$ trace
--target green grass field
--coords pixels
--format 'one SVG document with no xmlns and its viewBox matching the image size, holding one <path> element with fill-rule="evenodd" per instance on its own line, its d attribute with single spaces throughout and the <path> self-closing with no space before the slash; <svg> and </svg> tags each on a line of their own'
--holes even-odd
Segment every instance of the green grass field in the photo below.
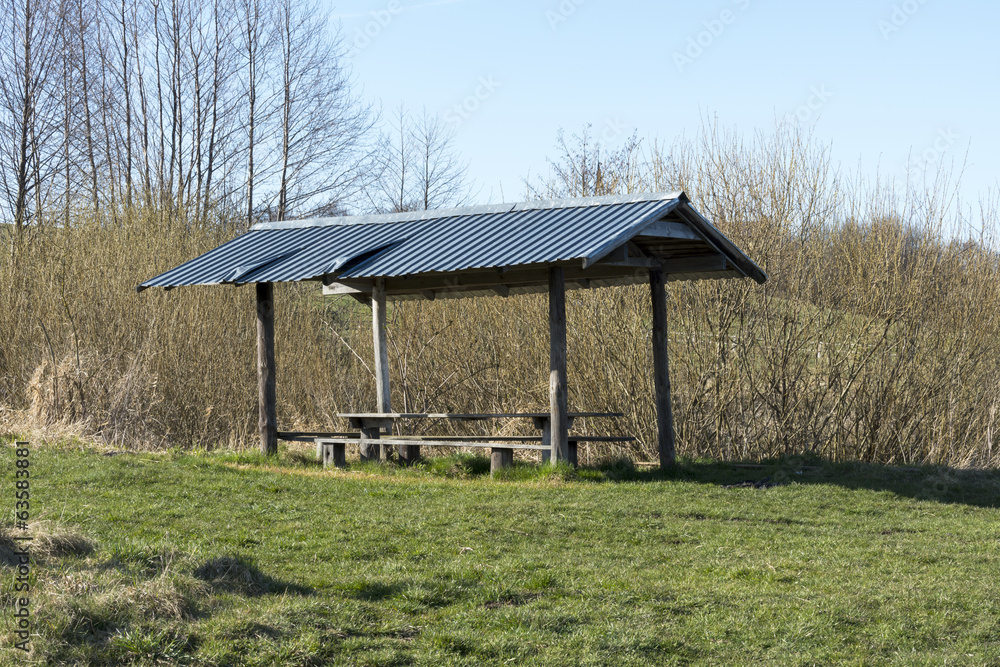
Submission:
<svg viewBox="0 0 1000 667">
<path fill-rule="evenodd" d="M 409 470 L 355 464 L 350 470 L 326 472 L 302 452 L 284 450 L 276 461 L 249 454 L 121 454 L 107 456 L 79 445 L 37 446 L 31 452 L 31 513 L 35 528 L 30 656 L 13 648 L 12 512 L 8 510 L 0 552 L 3 574 L 2 664 L 381 665 L 945 664 L 1000 665 L 1000 474 L 935 468 L 907 469 L 788 459 L 763 468 L 738 468 L 729 464 L 685 462 L 666 477 L 618 463 L 588 470 L 515 468 L 506 479 L 490 479 L 486 459 L 452 456 Z M 14 449 L 2 446 L 1 493 L 13 510 Z M 767 477 L 782 484 L 771 488 L 723 488 L 725 484 Z"/>
</svg>

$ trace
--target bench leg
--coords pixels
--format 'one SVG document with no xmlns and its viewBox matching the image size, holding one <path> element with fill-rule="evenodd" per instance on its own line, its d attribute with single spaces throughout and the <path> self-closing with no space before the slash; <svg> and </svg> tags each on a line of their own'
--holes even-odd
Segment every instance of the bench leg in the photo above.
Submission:
<svg viewBox="0 0 1000 667">
<path fill-rule="evenodd" d="M 493 447 L 491 450 L 491 476 L 495 474 L 500 469 L 513 466 L 513 449 L 501 447 Z"/>
<path fill-rule="evenodd" d="M 420 445 L 398 445 L 398 456 L 401 463 L 408 466 L 414 464 L 420 460 Z"/>
<path fill-rule="evenodd" d="M 318 461 L 325 463 L 324 454 L 324 446 L 319 439 L 315 439 L 316 449 L 316 456 Z"/>
<path fill-rule="evenodd" d="M 329 443 L 318 445 L 322 452 L 322 458 L 324 467 L 329 467 L 332 465 L 341 468 L 346 468 L 346 445 L 343 443 Z"/>
</svg>

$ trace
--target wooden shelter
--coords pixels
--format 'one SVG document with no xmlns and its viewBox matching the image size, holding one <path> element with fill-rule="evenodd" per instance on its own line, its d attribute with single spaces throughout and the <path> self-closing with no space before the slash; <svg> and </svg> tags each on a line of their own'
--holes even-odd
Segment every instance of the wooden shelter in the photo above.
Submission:
<svg viewBox="0 0 1000 667">
<path fill-rule="evenodd" d="M 748 277 L 762 284 L 768 277 L 756 264 L 692 207 L 684 193 L 658 193 L 617 197 L 596 197 L 372 216 L 357 216 L 256 224 L 248 233 L 142 284 L 137 288 L 256 283 L 261 448 L 268 452 L 276 451 L 277 431 L 275 388 L 273 282 L 320 281 L 324 295 L 349 295 L 372 307 L 378 413 L 391 413 L 385 326 L 387 301 L 548 292 L 549 300 L 551 457 L 566 461 L 568 450 L 565 290 L 642 283 L 649 284 L 653 316 L 652 337 L 660 465 L 672 465 L 675 454 L 667 347 L 666 281 Z"/>
</svg>

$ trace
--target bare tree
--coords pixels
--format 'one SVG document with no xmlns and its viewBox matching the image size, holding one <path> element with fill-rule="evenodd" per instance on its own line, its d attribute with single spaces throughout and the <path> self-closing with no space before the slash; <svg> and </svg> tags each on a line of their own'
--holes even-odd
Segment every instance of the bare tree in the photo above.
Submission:
<svg viewBox="0 0 1000 667">
<path fill-rule="evenodd" d="M 72 172 L 73 98 L 71 80 L 71 62 L 68 55 L 72 49 L 71 45 L 72 33 L 68 25 L 70 18 L 64 4 L 64 9 L 61 13 L 60 19 L 59 42 L 62 55 L 60 59 L 61 98 L 62 104 L 61 114 L 63 139 L 60 152 L 61 168 L 63 179 L 63 211 L 62 222 L 64 226 L 69 227 L 72 202 Z"/>
<path fill-rule="evenodd" d="M 447 127 L 438 116 L 429 115 L 425 109 L 420 117 L 414 121 L 411 135 L 417 157 L 417 186 L 421 207 L 425 210 L 449 206 L 457 206 L 467 203 L 469 199 L 470 186 L 467 177 L 468 165 L 461 161 L 454 146 L 454 130 Z"/>
<path fill-rule="evenodd" d="M 100 198 L 98 182 L 98 173 L 93 131 L 91 83 L 90 71 L 91 63 L 88 57 L 88 43 L 91 33 L 94 28 L 93 13 L 96 8 L 85 9 L 85 0 L 75 0 L 75 6 L 78 22 L 75 27 L 79 49 L 78 56 L 78 66 L 81 79 L 82 100 L 80 102 L 84 119 L 84 136 L 86 143 L 86 154 L 90 169 L 89 174 L 93 209 L 97 211 L 100 207 Z"/>
<path fill-rule="evenodd" d="M 132 207 L 133 181 L 133 117 L 132 104 L 134 94 L 132 84 L 135 77 L 133 62 L 136 58 L 136 53 L 130 33 L 130 26 L 136 26 L 132 29 L 137 32 L 139 21 L 135 0 L 120 0 L 118 6 L 120 10 L 118 28 L 120 28 L 120 39 L 116 42 L 120 49 L 120 70 L 122 98 L 125 104 L 124 112 L 125 130 L 125 162 L 123 169 L 125 180 L 126 206 Z"/>
<path fill-rule="evenodd" d="M 150 141 L 150 108 L 147 88 L 145 82 L 146 71 L 143 60 L 143 46 L 140 42 L 140 33 L 150 24 L 150 17 L 139 10 L 139 5 L 136 5 L 135 19 L 130 27 L 129 35 L 135 54 L 136 78 L 139 109 L 141 120 L 142 185 L 147 205 L 152 205 L 153 183 L 151 174 L 150 159 L 151 146 Z"/>
<path fill-rule="evenodd" d="M 281 0 L 278 9 L 281 76 L 281 88 L 279 105 L 281 162 L 278 175 L 275 218 L 281 221 L 294 209 L 329 205 L 330 201 L 342 201 L 356 190 L 368 171 L 367 164 L 371 156 L 365 141 L 374 123 L 371 107 L 363 103 L 352 94 L 348 70 L 342 65 L 343 55 L 339 33 L 331 35 L 328 15 L 314 2 L 298 3 L 291 0 Z"/>
<path fill-rule="evenodd" d="M 244 59 L 246 106 L 244 125 L 246 144 L 246 207 L 245 224 L 248 229 L 253 224 L 255 215 L 255 187 L 260 177 L 261 168 L 257 161 L 257 150 L 263 131 L 262 125 L 267 119 L 266 79 L 269 74 L 270 54 L 272 43 L 268 28 L 268 12 L 263 0 L 240 0 L 239 8 L 242 27 L 241 36 L 242 55 Z"/>
<path fill-rule="evenodd" d="M 222 13 L 231 11 L 231 5 L 221 0 L 214 0 L 212 15 L 211 85 L 205 110 L 207 130 L 204 167 L 200 169 L 198 182 L 202 215 L 207 211 L 212 201 L 212 190 L 216 167 L 217 152 L 222 144 L 220 137 L 220 116 L 227 117 L 232 107 L 226 106 L 225 95 L 231 79 L 231 70 L 229 66 L 233 52 L 231 23 L 222 20 Z"/>
<path fill-rule="evenodd" d="M 574 134 L 568 139 L 562 129 L 557 134 L 557 159 L 549 159 L 550 174 L 548 178 L 525 182 L 529 195 L 538 198 L 599 196 L 637 192 L 650 187 L 649 179 L 643 176 L 649 169 L 643 154 L 641 141 L 634 133 L 617 147 L 609 148 L 591 135 L 592 127 L 587 125 L 580 134 Z"/>
<path fill-rule="evenodd" d="M 401 104 L 384 132 L 380 143 L 378 176 L 365 191 L 368 206 L 381 213 L 421 210 L 460 205 L 469 199 L 470 185 L 466 177 L 467 165 L 461 162 L 454 147 L 454 133 L 448 130 L 438 117 L 430 115 L 426 111 L 414 121 Z"/>
<path fill-rule="evenodd" d="M 282 125 L 281 148 L 282 161 L 278 192 L 277 219 L 284 219 L 293 207 L 305 206 L 321 197 L 327 202 L 344 200 L 355 190 L 366 171 L 362 166 L 370 156 L 364 141 L 374 122 L 371 108 L 354 97 L 350 87 L 349 73 L 341 63 L 343 58 L 339 34 L 330 39 L 328 15 L 321 13 L 315 4 L 297 5 L 289 0 L 283 0 L 281 7 L 282 45 Z"/>
<path fill-rule="evenodd" d="M 53 156 L 58 154 L 58 142 L 53 150 L 52 139 L 58 135 L 60 126 L 57 99 L 50 89 L 56 64 L 59 6 L 42 0 L 3 0 L 0 21 L 0 34 L 5 35 L 7 44 L 0 51 L 0 139 L 3 163 L 0 167 L 0 182 L 7 200 L 9 217 L 18 235 L 32 220 L 32 216 L 42 213 L 44 181 L 52 171 Z"/>
<path fill-rule="evenodd" d="M 0 0 L 0 141 L 0 183 L 8 203 L 0 219 L 9 218 L 19 230 L 55 200 L 64 224 L 69 224 L 74 208 L 82 205 L 118 220 L 119 210 L 140 201 L 169 210 L 189 209 L 193 220 L 207 221 L 208 211 L 237 211 L 247 226 L 262 216 L 282 219 L 290 215 L 344 209 L 375 170 L 371 137 L 377 114 L 354 94 L 340 39 L 317 0 L 302 4 L 283 0 Z"/>
<path fill-rule="evenodd" d="M 100 59 L 98 70 L 100 77 L 100 84 L 98 90 L 98 110 L 101 122 L 101 131 L 104 141 L 104 156 L 103 163 L 108 203 L 112 218 L 117 221 L 117 193 L 120 187 L 119 179 L 120 173 L 117 168 L 120 162 L 121 146 L 123 141 L 118 132 L 120 111 L 116 100 L 121 92 L 120 88 L 115 87 L 112 80 L 114 64 L 108 56 L 108 41 L 105 34 L 107 27 L 101 15 L 98 20 L 96 33 L 97 49 Z"/>
</svg>

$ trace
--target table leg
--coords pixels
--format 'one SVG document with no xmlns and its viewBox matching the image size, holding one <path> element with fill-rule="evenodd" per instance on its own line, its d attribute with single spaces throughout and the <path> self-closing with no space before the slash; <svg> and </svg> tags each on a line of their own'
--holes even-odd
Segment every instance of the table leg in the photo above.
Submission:
<svg viewBox="0 0 1000 667">
<path fill-rule="evenodd" d="M 551 423 L 550 419 L 545 419 L 542 431 L 542 444 L 545 448 L 541 453 L 541 459 L 543 464 L 551 461 L 551 444 L 552 440 Z"/>
<path fill-rule="evenodd" d="M 361 430 L 361 440 L 359 446 L 360 457 L 362 461 L 369 461 L 378 459 L 380 452 L 378 443 L 372 441 L 380 439 L 380 427 L 364 426 Z"/>
<path fill-rule="evenodd" d="M 542 464 L 551 461 L 551 421 L 549 416 L 532 417 L 534 426 L 542 431 L 542 444 L 546 449 L 542 450 L 541 455 Z M 567 429 L 572 428 L 574 419 L 572 416 L 567 419 Z M 576 467 L 576 459 L 574 454 L 570 454 L 571 457 L 570 462 Z"/>
<path fill-rule="evenodd" d="M 401 463 L 405 465 L 412 465 L 418 462 L 420 458 L 420 445 L 398 445 L 398 456 Z"/>
</svg>

